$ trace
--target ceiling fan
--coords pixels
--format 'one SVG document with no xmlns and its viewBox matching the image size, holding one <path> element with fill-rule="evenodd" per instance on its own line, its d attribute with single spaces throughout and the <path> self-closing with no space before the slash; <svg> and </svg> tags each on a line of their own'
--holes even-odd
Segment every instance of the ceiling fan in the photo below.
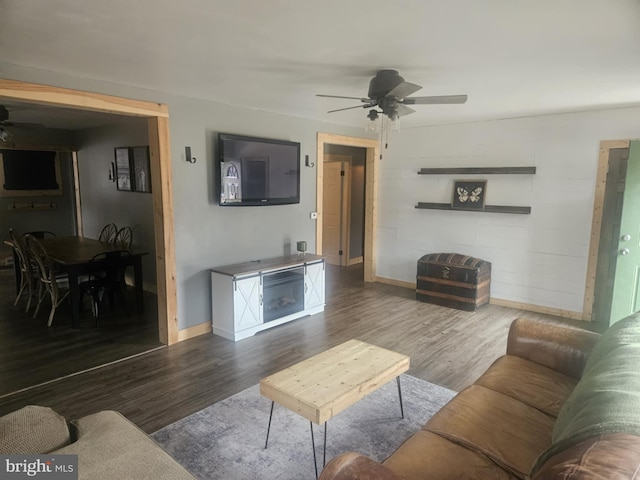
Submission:
<svg viewBox="0 0 640 480">
<path fill-rule="evenodd" d="M 367 98 L 330 95 L 316 95 L 320 97 L 337 98 L 360 100 L 361 105 L 332 110 L 329 113 L 357 108 L 368 108 L 372 109 L 367 116 L 371 120 L 377 119 L 379 113 L 386 115 L 392 120 L 416 112 L 406 105 L 435 104 L 464 104 L 467 100 L 467 95 L 424 96 L 420 97 L 409 97 L 414 93 L 421 89 L 421 86 L 408 82 L 395 70 L 386 69 L 380 71 L 370 80 Z M 381 112 L 377 111 L 375 107 L 381 108 Z"/>
<path fill-rule="evenodd" d="M 15 122 L 9 121 L 9 115 L 10 111 L 4 106 L 0 104 L 0 127 L 25 128 L 23 129 L 42 128 L 45 126 L 37 123 L 19 122 Z"/>
<path fill-rule="evenodd" d="M 41 124 L 24 122 L 13 122 L 9 121 L 9 110 L 4 106 L 0 104 L 0 142 L 6 143 L 13 139 L 13 134 L 6 128 L 17 129 L 25 129 L 44 128 L 45 126 Z"/>
</svg>

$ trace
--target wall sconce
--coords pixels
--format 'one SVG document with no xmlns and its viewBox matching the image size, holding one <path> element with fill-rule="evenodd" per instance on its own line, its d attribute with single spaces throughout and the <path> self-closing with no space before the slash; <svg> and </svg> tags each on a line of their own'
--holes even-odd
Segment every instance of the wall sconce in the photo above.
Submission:
<svg viewBox="0 0 640 480">
<path fill-rule="evenodd" d="M 191 156 L 191 150 L 190 146 L 185 146 L 185 157 L 186 161 L 193 164 L 197 162 L 196 158 Z"/>
<path fill-rule="evenodd" d="M 115 163 L 113 162 L 111 162 L 109 171 L 108 178 L 111 182 L 116 182 Z"/>
<path fill-rule="evenodd" d="M 305 166 L 312 168 L 315 166 L 315 163 L 310 163 L 309 156 L 310 155 L 305 155 Z"/>
</svg>

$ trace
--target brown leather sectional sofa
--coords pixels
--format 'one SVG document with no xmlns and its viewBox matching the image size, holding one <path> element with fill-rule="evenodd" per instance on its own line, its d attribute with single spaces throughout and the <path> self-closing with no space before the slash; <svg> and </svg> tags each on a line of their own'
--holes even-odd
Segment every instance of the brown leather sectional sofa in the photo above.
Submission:
<svg viewBox="0 0 640 480">
<path fill-rule="evenodd" d="M 500 358 L 472 385 L 463 390 L 381 464 L 356 453 L 344 453 L 328 463 L 321 476 L 320 480 L 375 479 L 530 479 L 640 479 L 640 318 L 636 315 L 615 324 L 601 336 L 587 331 L 520 318 L 511 324 L 506 355 Z"/>
</svg>

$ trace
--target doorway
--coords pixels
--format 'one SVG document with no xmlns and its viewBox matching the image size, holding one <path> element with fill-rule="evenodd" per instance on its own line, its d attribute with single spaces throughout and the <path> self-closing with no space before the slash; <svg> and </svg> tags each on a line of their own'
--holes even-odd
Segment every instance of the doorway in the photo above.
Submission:
<svg viewBox="0 0 640 480">
<path fill-rule="evenodd" d="M 640 193 L 640 143 L 627 140 L 601 142 L 595 195 L 591 237 L 583 313 L 583 319 L 602 323 L 608 325 L 639 309 L 638 298 L 638 275 L 640 260 L 640 213 L 636 207 Z"/>
<path fill-rule="evenodd" d="M 166 105 L 74 90 L 9 80 L 0 79 L 0 99 L 67 108 L 142 117 L 147 119 L 149 138 L 154 219 L 157 272 L 158 308 L 157 308 L 159 339 L 162 343 L 170 345 L 179 341 L 177 318 L 177 297 L 173 221 L 173 210 L 171 164 L 169 140 L 168 109 Z"/>
<path fill-rule="evenodd" d="M 317 203 L 318 215 L 316 233 L 316 252 L 327 256 L 327 252 L 337 250 L 338 255 L 330 254 L 337 265 L 363 263 L 364 281 L 375 282 L 375 244 L 378 166 L 376 161 L 379 157 L 379 146 L 377 140 L 318 133 L 317 146 Z M 342 166 L 349 164 L 350 177 L 354 177 L 354 154 L 362 158 L 361 166 L 355 169 L 357 175 L 362 175 L 362 207 L 354 206 L 350 197 L 357 193 L 357 188 L 347 188 L 346 195 L 341 186 L 345 178 L 336 181 L 334 176 L 342 177 Z M 329 165 L 327 174 L 334 178 L 332 187 L 334 191 L 326 200 L 330 210 L 325 213 L 325 165 Z M 327 219 L 327 228 L 333 231 L 325 232 L 325 216 L 332 217 Z M 358 220 L 349 219 L 355 214 Z M 329 161 L 325 163 L 326 153 Z M 340 163 L 340 169 L 334 164 Z M 340 194 L 335 193 L 340 187 Z M 339 150 L 347 146 L 347 150 Z M 343 254 L 339 255 L 340 249 Z"/>
<path fill-rule="evenodd" d="M 366 150 L 361 148 L 337 146 L 329 144 L 325 146 L 324 164 L 322 229 L 323 233 L 323 255 L 328 264 L 340 266 L 349 266 L 364 262 L 365 170 Z M 342 152 L 342 154 L 332 153 L 333 152 Z"/>
</svg>

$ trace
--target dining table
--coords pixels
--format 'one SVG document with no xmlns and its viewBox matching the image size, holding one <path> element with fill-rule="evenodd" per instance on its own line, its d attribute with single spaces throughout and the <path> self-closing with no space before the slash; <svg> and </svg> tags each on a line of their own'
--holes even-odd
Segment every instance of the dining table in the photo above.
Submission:
<svg viewBox="0 0 640 480">
<path fill-rule="evenodd" d="M 92 260 L 95 255 L 106 252 L 122 250 L 122 248 L 115 245 L 90 238 L 81 236 L 57 236 L 43 239 L 39 239 L 51 260 L 59 266 L 60 270 L 68 275 L 69 287 L 69 298 L 71 305 L 72 328 L 80 328 L 80 298 L 79 279 L 84 275 L 88 274 L 95 263 L 92 266 Z M 134 248 L 129 250 L 130 255 L 122 257 L 125 266 L 133 266 L 136 310 L 140 314 L 144 311 L 143 290 L 142 257 L 150 252 Z M 19 285 L 19 268 L 16 268 L 16 279 Z"/>
</svg>

